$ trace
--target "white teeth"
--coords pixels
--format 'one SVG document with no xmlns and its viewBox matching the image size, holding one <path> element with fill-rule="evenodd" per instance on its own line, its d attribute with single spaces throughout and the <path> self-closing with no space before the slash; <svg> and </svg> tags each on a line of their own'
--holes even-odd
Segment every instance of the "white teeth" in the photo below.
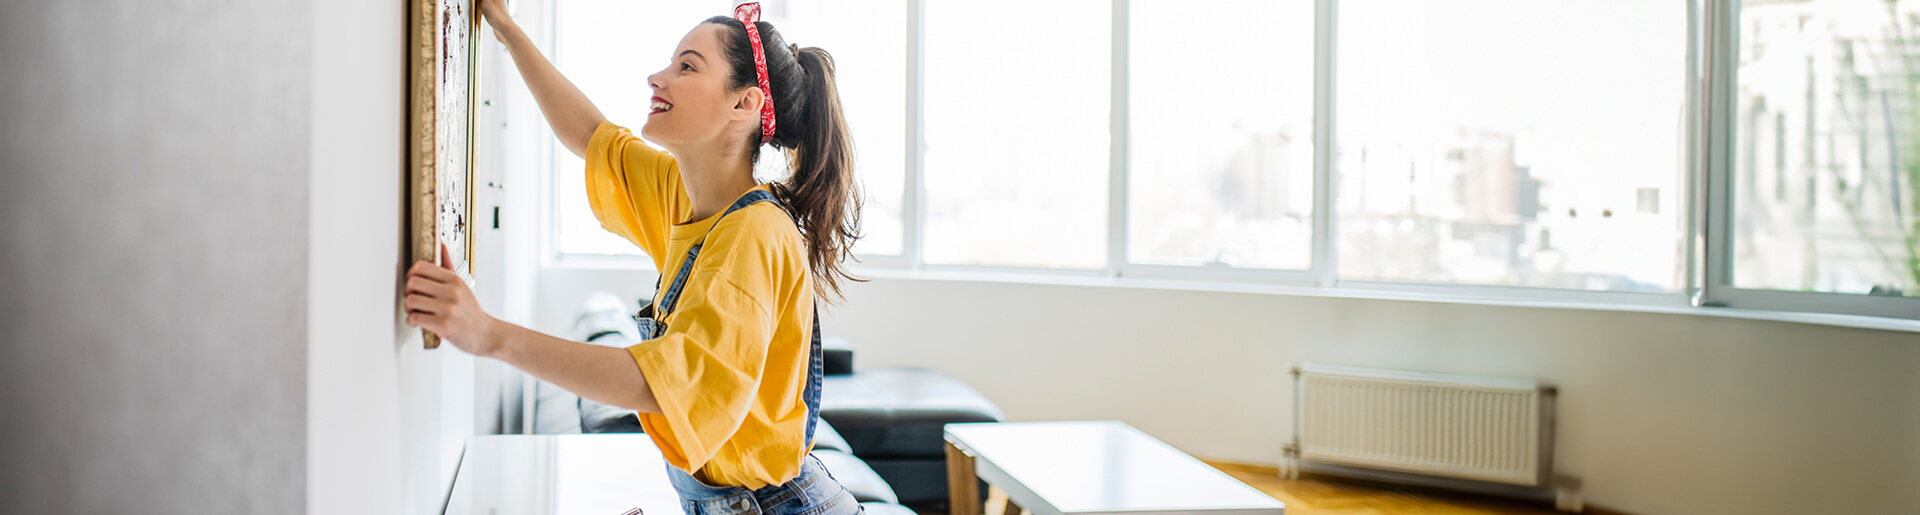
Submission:
<svg viewBox="0 0 1920 515">
<path fill-rule="evenodd" d="M 656 112 L 664 112 L 669 110 L 672 108 L 671 104 L 656 101 L 651 104 L 651 109 Z"/>
</svg>

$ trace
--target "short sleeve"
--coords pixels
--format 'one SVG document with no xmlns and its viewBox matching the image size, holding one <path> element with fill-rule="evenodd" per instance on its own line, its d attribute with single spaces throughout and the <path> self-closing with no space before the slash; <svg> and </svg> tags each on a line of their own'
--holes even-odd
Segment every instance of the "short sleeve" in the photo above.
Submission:
<svg viewBox="0 0 1920 515">
<path fill-rule="evenodd" d="M 663 414 L 641 413 L 641 422 L 669 463 L 690 473 L 701 469 L 740 428 L 755 404 L 777 322 L 772 312 L 754 298 L 768 298 L 766 292 L 750 292 L 719 274 L 718 268 L 698 268 L 687 286 L 704 285 L 699 293 L 684 296 L 664 336 L 628 348 L 647 381 Z"/>
<path fill-rule="evenodd" d="M 594 215 L 605 229 L 634 243 L 655 262 L 656 267 L 663 267 L 671 226 L 689 215 L 690 205 L 683 188 L 675 160 L 671 155 L 650 146 L 623 127 L 604 121 L 595 130 L 586 151 L 586 194 Z"/>
</svg>

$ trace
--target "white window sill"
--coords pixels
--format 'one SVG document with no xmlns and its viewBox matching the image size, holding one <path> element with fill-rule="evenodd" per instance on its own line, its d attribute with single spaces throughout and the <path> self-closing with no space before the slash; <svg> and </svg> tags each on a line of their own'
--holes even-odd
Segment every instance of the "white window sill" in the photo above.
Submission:
<svg viewBox="0 0 1920 515">
<path fill-rule="evenodd" d="M 1511 288 L 1424 286 L 1399 287 L 1369 285 L 1345 285 L 1334 288 L 1303 285 L 1131 278 L 1042 272 L 936 268 L 915 270 L 871 267 L 859 267 L 852 270 L 860 277 L 890 279 L 983 282 L 1194 291 L 1450 303 L 1495 306 L 1635 312 L 1778 321 L 1913 333 L 1920 333 L 1920 320 L 1866 316 L 1691 306 L 1681 294 L 1620 294 Z M 1526 292 L 1524 298 L 1516 298 L 1512 293 L 1517 290 Z M 1456 290 L 1444 293 L 1435 290 Z"/>
<path fill-rule="evenodd" d="M 562 254 L 545 257 L 539 265 L 545 269 L 551 269 L 581 271 L 602 270 L 655 272 L 653 263 L 645 255 L 608 255 L 586 254 Z"/>
<path fill-rule="evenodd" d="M 1363 283 L 1330 287 L 1296 284 L 1112 277 L 1096 271 L 1057 271 L 956 267 L 926 267 L 914 269 L 854 264 L 849 271 L 863 278 L 1125 288 L 1303 296 L 1314 297 L 1431 302 L 1496 306 L 1652 313 L 1776 321 L 1912 333 L 1920 334 L 1920 320 L 1867 316 L 1691 306 L 1682 294 L 1639 294 L 1494 287 L 1407 285 Z M 543 263 L 544 267 L 577 271 L 654 271 L 651 263 L 642 256 L 590 256 L 571 255 L 557 257 Z"/>
</svg>

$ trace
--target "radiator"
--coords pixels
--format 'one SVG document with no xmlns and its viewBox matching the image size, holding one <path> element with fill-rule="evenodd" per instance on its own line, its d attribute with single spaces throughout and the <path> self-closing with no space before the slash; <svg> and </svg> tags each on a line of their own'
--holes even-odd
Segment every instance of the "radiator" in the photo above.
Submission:
<svg viewBox="0 0 1920 515">
<path fill-rule="evenodd" d="M 1551 466 L 1551 389 L 1527 380 L 1398 371 L 1309 363 L 1295 368 L 1295 442 L 1287 449 L 1288 456 L 1302 461 L 1527 486 L 1546 486 Z"/>
</svg>

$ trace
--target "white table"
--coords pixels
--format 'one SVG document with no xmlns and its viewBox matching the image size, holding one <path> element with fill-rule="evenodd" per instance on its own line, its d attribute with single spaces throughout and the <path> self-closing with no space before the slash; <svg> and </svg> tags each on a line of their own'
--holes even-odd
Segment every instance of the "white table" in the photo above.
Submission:
<svg viewBox="0 0 1920 515">
<path fill-rule="evenodd" d="M 662 455 L 646 434 L 628 434 L 475 436 L 469 440 L 446 505 L 446 515 L 619 515 L 637 506 L 647 515 L 684 515 L 678 496 L 668 480 Z"/>
<path fill-rule="evenodd" d="M 1003 492 L 1010 505 L 997 508 L 1001 515 L 1019 515 L 1022 509 L 1037 515 L 1065 515 L 1177 513 L 1184 515 L 1283 515 L 1283 503 L 1120 421 L 1088 421 L 1084 422 L 979 423 L 949 424 L 945 426 L 953 515 L 981 515 L 976 477 Z"/>
</svg>

